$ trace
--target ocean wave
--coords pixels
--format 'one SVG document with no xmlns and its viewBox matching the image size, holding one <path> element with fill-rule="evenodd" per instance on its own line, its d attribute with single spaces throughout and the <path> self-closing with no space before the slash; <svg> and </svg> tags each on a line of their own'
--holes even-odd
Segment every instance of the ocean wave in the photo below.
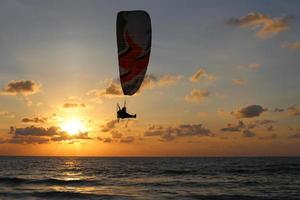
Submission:
<svg viewBox="0 0 300 200">
<path fill-rule="evenodd" d="M 82 192 L 62 191 L 46 191 L 42 192 L 26 192 L 22 193 L 6 192 L 0 192 L 0 199 L 2 197 L 6 199 L 37 199 L 35 198 L 42 199 L 71 199 L 75 200 L 79 199 L 83 199 L 100 200 L 98 199 L 105 200 L 112 200 L 117 199 L 124 200 L 131 199 L 127 196 L 123 195 L 103 194 L 82 193 Z"/>
<path fill-rule="evenodd" d="M 32 180 L 27 183 L 39 184 L 56 185 L 92 185 L 99 184 L 98 181 L 94 180 L 84 179 L 86 180 L 81 179 L 67 180 L 58 179 L 50 178 L 48 179 Z"/>
<path fill-rule="evenodd" d="M 206 200 L 280 200 L 284 199 L 295 200 L 297 200 L 292 198 L 276 197 L 256 196 L 244 195 L 202 195 L 194 194 L 191 194 L 177 198 L 179 199 L 183 199 L 190 198 L 188 199 Z"/>
<path fill-rule="evenodd" d="M 48 191 L 46 192 L 35 192 L 30 194 L 30 196 L 41 198 L 54 199 L 67 199 L 65 198 L 72 199 L 128 199 L 128 197 L 126 196 L 116 195 L 112 195 L 100 194 L 102 195 L 87 193 L 74 192 L 64 191 Z"/>
<path fill-rule="evenodd" d="M 20 178 L 14 177 L 0 177 L 0 184 L 19 184 L 23 183 L 27 181 L 27 179 Z"/>
<path fill-rule="evenodd" d="M 168 170 L 163 170 L 158 173 L 161 175 L 189 175 L 198 174 L 197 171 L 198 170 L 178 170 L 166 169 Z"/>
<path fill-rule="evenodd" d="M 72 180 L 67 180 L 51 178 L 43 179 L 29 179 L 14 177 L 0 177 L 0 185 L 3 184 L 13 185 L 24 184 L 34 184 L 57 185 L 95 185 L 95 184 L 99 185 L 99 183 L 97 180 L 93 180 L 85 179 L 86 180 L 81 179 L 77 180 L 78 179 Z"/>
<path fill-rule="evenodd" d="M 255 168 L 237 168 L 225 169 L 224 173 L 235 174 L 270 174 L 268 175 L 277 174 L 300 174 L 300 169 L 299 167 L 283 166 L 277 166 L 273 167 L 269 167 Z"/>
</svg>

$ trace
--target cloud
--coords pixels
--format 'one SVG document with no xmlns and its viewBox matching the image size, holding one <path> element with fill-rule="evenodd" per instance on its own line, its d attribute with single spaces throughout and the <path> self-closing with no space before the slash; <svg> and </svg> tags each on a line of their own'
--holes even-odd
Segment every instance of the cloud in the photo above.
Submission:
<svg viewBox="0 0 300 200">
<path fill-rule="evenodd" d="M 98 90 L 96 89 L 91 90 L 86 94 L 89 96 L 95 98 L 99 98 L 103 97 L 108 98 L 123 97 L 123 92 L 120 83 L 116 80 L 112 80 L 110 84 L 109 84 L 107 88 Z"/>
<path fill-rule="evenodd" d="M 82 132 L 72 135 L 69 134 L 65 132 L 59 132 L 59 134 L 57 134 L 52 137 L 51 136 L 51 141 L 60 142 L 60 141 L 64 141 L 81 140 L 88 140 L 93 139 L 88 136 L 88 132 Z"/>
<path fill-rule="evenodd" d="M 281 45 L 282 48 L 295 49 L 300 49 L 300 41 L 295 41 L 297 42 L 291 42 L 293 43 L 286 42 Z"/>
<path fill-rule="evenodd" d="M 113 139 L 118 139 L 122 138 L 123 134 L 116 130 L 112 130 L 110 133 Z"/>
<path fill-rule="evenodd" d="M 62 106 L 62 108 L 68 109 L 81 108 L 87 108 L 87 105 L 83 103 L 64 103 Z"/>
<path fill-rule="evenodd" d="M 161 125 L 153 125 L 149 127 L 147 131 L 144 132 L 144 136 L 161 136 L 163 133 L 164 127 Z"/>
<path fill-rule="evenodd" d="M 257 125 L 264 125 L 273 124 L 277 122 L 278 121 L 265 119 L 263 120 L 256 120 L 255 123 Z"/>
<path fill-rule="evenodd" d="M 50 139 L 46 137 L 42 137 L 26 136 L 15 136 L 11 138 L 6 141 L 7 143 L 18 144 L 45 144 L 50 142 Z"/>
<path fill-rule="evenodd" d="M 272 125 L 268 127 L 267 126 L 267 131 L 272 132 L 270 131 L 274 131 L 274 129 Z"/>
<path fill-rule="evenodd" d="M 195 83 L 200 81 L 206 79 L 209 81 L 215 81 L 217 78 L 218 77 L 212 74 L 208 74 L 205 69 L 200 68 L 200 69 L 197 70 L 189 79 L 190 81 Z"/>
<path fill-rule="evenodd" d="M 291 106 L 287 108 L 287 111 L 290 116 L 296 116 L 300 115 L 300 105 L 294 104 L 296 105 Z"/>
<path fill-rule="evenodd" d="M 32 118 L 23 118 L 22 121 L 24 123 L 43 123 L 47 122 L 47 118 L 43 117 L 36 117 Z"/>
<path fill-rule="evenodd" d="M 101 126 L 101 131 L 104 132 L 108 132 L 112 130 L 112 129 L 116 127 L 116 125 L 118 122 L 118 120 L 112 120 L 110 121 L 109 121 L 105 124 Z"/>
<path fill-rule="evenodd" d="M 81 140 L 92 139 L 88 136 L 88 132 L 83 132 L 73 135 L 71 135 L 64 131 L 62 131 L 57 127 L 52 126 L 48 128 L 43 127 L 29 126 L 30 127 L 19 128 L 11 127 L 9 133 L 12 137 L 7 140 L 8 143 L 25 144 L 41 144 L 48 143 L 52 141 L 54 142 L 67 141 Z"/>
<path fill-rule="evenodd" d="M 40 127 L 31 126 L 23 128 L 18 128 L 12 127 L 10 128 L 10 132 L 8 133 L 15 135 L 22 135 L 26 136 L 30 135 L 31 136 L 52 136 L 56 135 L 59 131 L 59 130 L 57 127 L 53 127 L 53 126 L 49 128 Z"/>
<path fill-rule="evenodd" d="M 139 94 L 144 90 L 149 89 L 153 89 L 159 87 L 164 87 L 174 85 L 180 81 L 183 77 L 180 75 L 170 75 L 169 74 L 159 77 L 157 77 L 153 75 L 146 75 L 140 88 L 137 94 Z M 121 85 L 119 80 L 117 78 L 116 80 L 112 80 L 109 84 L 105 89 L 93 89 L 87 92 L 87 96 L 88 96 L 93 99 L 102 98 L 117 98 L 124 97 Z"/>
<path fill-rule="evenodd" d="M 133 136 L 132 136 L 126 136 L 128 137 L 121 138 L 120 142 L 123 143 L 128 143 L 126 144 L 133 143 L 135 139 Z"/>
<path fill-rule="evenodd" d="M 299 133 L 295 133 L 295 134 L 289 136 L 289 138 L 294 139 L 300 139 L 300 131 Z"/>
<path fill-rule="evenodd" d="M 238 123 L 238 124 L 235 125 L 231 124 L 227 124 L 227 127 L 219 129 L 222 131 L 225 132 L 237 132 L 242 131 L 240 130 L 246 127 L 246 126 L 242 120 L 241 119 Z"/>
<path fill-rule="evenodd" d="M 159 82 L 159 79 L 155 76 L 151 74 L 150 75 L 146 75 L 140 88 L 138 92 L 140 93 L 142 90 L 147 89 L 152 89 L 156 87 L 157 86 L 157 82 Z"/>
<path fill-rule="evenodd" d="M 146 137 L 151 137 L 160 136 L 161 141 L 170 141 L 175 139 L 179 137 L 199 136 L 214 136 L 209 129 L 204 128 L 202 124 L 181 124 L 173 127 L 166 127 L 159 125 L 152 126 L 147 129 L 144 133 L 145 138 Z"/>
<path fill-rule="evenodd" d="M 217 115 L 223 117 L 229 116 L 231 113 L 231 112 L 226 111 L 222 108 L 221 108 L 217 110 Z"/>
<path fill-rule="evenodd" d="M 12 80 L 4 87 L 0 93 L 0 95 L 21 95 L 26 96 L 34 94 L 38 92 L 39 92 L 41 85 L 38 83 L 34 81 L 30 80 Z"/>
<path fill-rule="evenodd" d="M 0 110 L 0 116 L 6 117 L 9 118 L 15 118 L 15 115 L 9 112 L 4 110 Z"/>
<path fill-rule="evenodd" d="M 111 132 L 112 136 L 111 138 L 109 137 L 102 138 L 100 137 L 97 138 L 98 140 L 103 142 L 104 143 L 112 143 L 114 142 L 125 143 L 129 144 L 134 142 L 136 138 L 133 136 L 129 136 L 123 137 L 122 134 L 116 131 L 113 131 Z"/>
<path fill-rule="evenodd" d="M 1 138 L 0 139 L 0 144 L 5 144 L 7 141 L 5 139 Z"/>
<path fill-rule="evenodd" d="M 281 108 L 280 108 L 276 108 L 275 107 L 274 112 L 284 112 L 286 110 Z"/>
<path fill-rule="evenodd" d="M 263 140 L 269 140 L 276 139 L 277 138 L 277 134 L 272 134 L 268 136 L 259 137 L 258 139 Z"/>
<path fill-rule="evenodd" d="M 246 137 L 253 137 L 256 135 L 253 131 L 249 130 L 252 129 L 256 128 L 260 126 L 263 126 L 275 123 L 277 122 L 273 120 L 257 120 L 247 125 L 241 120 L 240 119 L 238 123 L 234 125 L 235 124 L 227 124 L 227 127 L 219 129 L 224 132 L 238 132 L 242 131 L 243 136 Z M 273 126 L 269 126 L 268 128 L 267 126 L 268 131 L 273 131 Z"/>
<path fill-rule="evenodd" d="M 151 75 L 146 75 L 142 84 L 140 88 L 139 93 L 146 89 L 152 89 L 161 87 L 165 87 L 172 86 L 176 84 L 181 80 L 182 80 L 183 76 L 181 75 L 172 75 L 168 74 L 158 77 L 155 76 L 150 74 Z"/>
<path fill-rule="evenodd" d="M 110 138 L 108 137 L 104 138 L 98 137 L 97 138 L 99 141 L 103 141 L 105 143 L 110 143 L 114 141 Z"/>
<path fill-rule="evenodd" d="M 250 63 L 252 64 L 242 65 L 238 65 L 237 68 L 239 69 L 243 68 L 247 68 L 255 70 L 259 70 L 257 69 L 261 68 L 261 64 L 255 63 Z"/>
<path fill-rule="evenodd" d="M 254 137 L 256 135 L 255 132 L 252 131 L 247 129 L 248 130 L 244 130 L 243 132 L 243 136 L 246 137 L 250 138 L 248 137 Z"/>
<path fill-rule="evenodd" d="M 257 105 L 249 105 L 249 106 L 242 108 L 239 110 L 231 112 L 231 114 L 232 114 L 238 118 L 249 118 L 256 117 L 260 116 L 263 112 L 267 111 L 267 109 L 262 107 L 263 106 Z"/>
<path fill-rule="evenodd" d="M 208 90 L 204 89 L 193 89 L 190 93 L 189 95 L 185 96 L 185 100 L 189 102 L 202 102 L 205 97 L 209 96 L 209 94 L 210 94 Z"/>
<path fill-rule="evenodd" d="M 169 86 L 174 85 L 178 82 L 184 77 L 180 75 L 173 75 L 175 76 L 171 75 L 168 74 L 163 76 L 158 80 L 157 84 L 160 86 Z"/>
<path fill-rule="evenodd" d="M 248 68 L 253 69 L 255 70 L 260 68 L 261 66 L 261 64 L 255 63 L 251 63 L 253 64 L 249 64 L 248 67 Z"/>
<path fill-rule="evenodd" d="M 277 123 L 277 121 L 264 119 L 265 120 L 257 120 L 248 124 L 248 129 L 258 128 L 258 127 L 272 124 Z"/>
<path fill-rule="evenodd" d="M 289 22 L 291 18 L 292 17 L 285 16 L 273 18 L 270 18 L 269 16 L 256 12 L 252 12 L 250 13 L 249 13 L 245 16 L 238 18 L 233 18 L 229 19 L 228 24 L 235 25 L 235 26 L 249 28 L 257 30 L 256 36 L 257 36 L 262 39 L 265 39 L 278 34 L 282 32 L 287 31 L 289 28 Z"/>
<path fill-rule="evenodd" d="M 233 79 L 232 82 L 233 85 L 244 85 L 248 83 L 248 81 L 243 79 Z"/>
</svg>

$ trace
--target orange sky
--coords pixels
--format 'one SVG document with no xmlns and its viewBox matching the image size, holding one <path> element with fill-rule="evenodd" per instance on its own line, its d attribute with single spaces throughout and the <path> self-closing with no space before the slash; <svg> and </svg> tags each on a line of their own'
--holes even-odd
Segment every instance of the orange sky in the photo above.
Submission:
<svg viewBox="0 0 300 200">
<path fill-rule="evenodd" d="M 18 1 L 2 1 L 0 8 L 0 155 L 87 156 L 271 156 L 300 155 L 300 129 L 299 62 L 300 20 L 291 16 L 298 15 L 300 4 L 295 2 L 291 5 L 282 1 L 270 7 L 258 2 L 246 5 L 237 3 L 221 2 L 217 5 L 211 2 L 204 5 L 198 2 L 187 2 L 179 1 L 171 5 L 161 2 L 148 3 L 144 1 L 129 3 L 111 2 L 104 5 L 97 1 L 87 1 L 76 2 L 71 6 L 64 2 L 44 1 L 40 4 Z M 151 15 L 153 34 L 151 55 L 146 77 L 140 90 L 136 95 L 125 98 L 120 87 L 115 30 L 116 15 L 119 10 L 145 9 Z M 137 113 L 137 119 L 125 120 L 118 123 L 116 119 L 116 103 L 122 104 L 126 98 L 129 113 Z"/>
</svg>

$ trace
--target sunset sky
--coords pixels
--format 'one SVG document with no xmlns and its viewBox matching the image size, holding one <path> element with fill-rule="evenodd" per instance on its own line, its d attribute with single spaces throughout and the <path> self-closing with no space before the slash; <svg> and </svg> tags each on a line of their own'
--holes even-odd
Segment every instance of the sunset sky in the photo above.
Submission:
<svg viewBox="0 0 300 200">
<path fill-rule="evenodd" d="M 0 155 L 87 156 L 263 156 L 300 155 L 300 1 L 278 0 L 268 1 L 264 0 L 232 1 L 206 0 L 170 1 L 62 0 L 0 0 Z M 116 21 L 117 13 L 122 10 L 146 10 L 152 18 L 152 49 L 146 77 L 138 95 L 124 97 L 120 88 L 116 38 Z M 126 98 L 129 113 L 137 113 L 137 119 L 125 120 L 118 123 L 116 119 L 116 103 L 122 104 Z"/>
</svg>

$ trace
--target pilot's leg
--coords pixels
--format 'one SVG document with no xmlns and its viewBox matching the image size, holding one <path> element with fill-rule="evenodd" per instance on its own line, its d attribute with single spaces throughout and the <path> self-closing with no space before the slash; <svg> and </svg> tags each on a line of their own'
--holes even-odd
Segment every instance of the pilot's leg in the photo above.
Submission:
<svg viewBox="0 0 300 200">
<path fill-rule="evenodd" d="M 136 115 L 131 115 L 127 113 L 126 114 L 126 118 L 136 118 Z"/>
<path fill-rule="evenodd" d="M 134 115 L 130 115 L 130 118 L 136 118 L 136 114 Z"/>
</svg>

